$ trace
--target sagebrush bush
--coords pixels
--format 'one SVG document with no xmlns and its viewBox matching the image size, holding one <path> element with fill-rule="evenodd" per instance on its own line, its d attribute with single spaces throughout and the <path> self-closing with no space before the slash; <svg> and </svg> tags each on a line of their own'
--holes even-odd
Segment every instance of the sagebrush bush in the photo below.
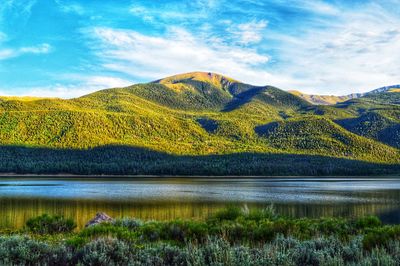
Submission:
<svg viewBox="0 0 400 266">
<path fill-rule="evenodd" d="M 74 220 L 60 216 L 52 216 L 45 214 L 34 218 L 29 219 L 26 223 L 26 228 L 33 233 L 44 234 L 65 233 L 72 232 L 76 227 Z"/>
<path fill-rule="evenodd" d="M 28 237 L 16 236 L 12 236 L 10 237 L 0 237 L 0 265 L 67 265 L 69 261 L 71 261 L 73 256 L 72 251 L 63 245 L 52 245 L 27 238 Z"/>
<path fill-rule="evenodd" d="M 112 223 L 114 226 L 125 227 L 131 230 L 133 230 L 143 225 L 143 223 L 141 220 L 128 218 L 124 218 L 122 219 L 115 219 Z"/>
<path fill-rule="evenodd" d="M 224 265 L 241 266 L 252 265 L 256 266 L 273 265 L 378 265 L 400 265 L 400 241 L 392 241 L 387 248 L 377 248 L 370 251 L 365 251 L 362 246 L 362 237 L 357 237 L 348 243 L 343 242 L 339 239 L 334 237 L 313 239 L 304 241 L 280 235 L 274 240 L 262 246 L 252 247 L 241 244 L 233 244 L 222 238 L 210 237 L 203 243 L 188 242 L 185 246 L 177 246 L 166 243 L 161 243 L 141 245 L 113 238 L 100 238 L 90 241 L 80 248 L 69 247 L 62 243 L 55 243 L 51 244 L 21 236 L 0 237 L 0 265 L 121 265 L 182 266 L 191 265 L 195 266 L 210 265 Z"/>
<path fill-rule="evenodd" d="M 104 238 L 95 240 L 85 245 L 82 249 L 78 251 L 77 259 L 81 264 L 86 265 L 111 266 L 114 265 L 128 265 L 129 262 L 133 261 L 134 252 L 127 243 L 113 238 L 105 239 Z"/>
</svg>

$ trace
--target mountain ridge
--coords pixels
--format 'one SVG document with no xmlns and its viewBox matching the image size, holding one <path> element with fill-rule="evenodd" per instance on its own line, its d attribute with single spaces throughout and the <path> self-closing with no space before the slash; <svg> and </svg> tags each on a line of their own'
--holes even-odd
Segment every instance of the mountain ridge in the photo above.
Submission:
<svg viewBox="0 0 400 266">
<path fill-rule="evenodd" d="M 400 85 L 389 85 L 391 86 L 386 86 L 375 89 L 368 92 L 362 93 L 354 93 L 346 95 L 340 96 L 330 95 L 308 94 L 302 92 L 297 90 L 289 90 L 289 92 L 297 96 L 302 98 L 310 103 L 317 105 L 332 105 L 343 102 L 353 99 L 359 98 L 370 95 L 375 94 L 389 92 L 400 92 Z"/>
<path fill-rule="evenodd" d="M 211 72 L 194 71 L 194 72 L 183 73 L 170 76 L 149 82 L 150 83 L 166 85 L 168 87 L 179 91 L 179 87 L 183 84 L 190 85 L 189 81 L 195 81 L 207 83 L 224 90 L 229 91 L 229 87 L 242 86 L 246 88 L 251 88 L 274 87 L 270 85 L 258 86 L 244 83 L 222 74 Z M 388 92 L 400 92 L 400 84 L 396 85 L 385 86 L 363 93 L 353 93 L 346 95 L 342 95 L 338 96 L 334 95 L 312 94 L 304 93 L 298 90 L 286 90 L 290 93 L 305 100 L 310 103 L 325 105 L 334 104 L 361 97 L 372 94 Z M 0 99 L 7 100 L 20 100 L 29 101 L 49 99 L 58 99 L 54 97 L 24 96 L 0 96 Z M 127 86 L 129 87 L 141 84 L 140 83 Z M 84 95 L 76 98 L 86 97 L 87 95 Z M 110 89 L 102 89 L 106 91 Z M 95 93 L 103 90 L 93 92 Z M 149 83 L 141 83 L 145 84 Z"/>
<path fill-rule="evenodd" d="M 140 154 L 135 153 L 136 157 L 150 165 L 151 157 L 146 150 L 168 154 L 168 159 L 159 161 L 164 164 L 174 156 L 185 156 L 185 162 L 205 172 L 210 162 L 198 160 L 202 156 L 226 155 L 229 159 L 231 154 L 247 154 L 235 169 L 244 168 L 237 173 L 243 174 L 252 163 L 259 165 L 270 155 L 287 154 L 285 163 L 266 164 L 273 174 L 284 165 L 290 167 L 290 158 L 295 155 L 318 156 L 325 159 L 334 158 L 354 161 L 357 170 L 360 162 L 387 167 L 400 164 L 400 105 L 397 93 L 376 93 L 333 105 L 314 105 L 295 95 L 272 86 L 253 86 L 216 74 L 205 72 L 193 72 L 173 76 L 147 83 L 137 84 L 123 88 L 104 89 L 75 99 L 36 99 L 0 98 L 0 147 L 18 146 L 62 150 L 66 162 L 60 162 L 55 169 L 70 169 L 68 151 L 93 149 L 97 147 L 120 145 L 140 148 Z M 9 170 L 10 160 L 21 161 L 30 150 L 25 148 L 22 155 L 15 152 L 8 153 L 7 158 L 0 156 L 0 172 Z M 324 163 L 323 173 L 337 173 L 341 166 Z M 74 161 L 74 167 L 89 167 L 82 156 L 82 163 Z M 171 173 L 171 168 L 160 166 L 160 172 Z M 123 153 L 114 158 L 128 164 L 123 158 Z M 40 153 L 44 164 L 50 159 Z M 226 159 L 221 159 L 220 165 L 227 164 Z M 106 158 L 110 152 L 104 152 L 101 156 Z M 290 173 L 296 174 L 296 169 L 288 169 Z M 177 169 L 175 174 L 187 172 Z M 124 169 L 130 169 L 127 165 L 120 165 Z M 91 165 L 98 162 L 91 160 Z"/>
</svg>

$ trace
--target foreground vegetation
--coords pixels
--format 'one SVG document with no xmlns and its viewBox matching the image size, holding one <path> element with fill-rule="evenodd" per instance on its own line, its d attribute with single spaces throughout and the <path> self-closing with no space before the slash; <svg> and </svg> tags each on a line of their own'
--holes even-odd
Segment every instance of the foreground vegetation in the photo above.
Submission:
<svg viewBox="0 0 400 266">
<path fill-rule="evenodd" d="M 154 221 L 144 221 L 127 218 L 100 224 L 79 230 L 74 230 L 74 225 L 71 220 L 45 215 L 28 221 L 26 227 L 14 232 L 4 231 L 0 237 L 0 264 L 83 265 L 400 265 L 400 225 L 384 225 L 375 217 L 367 217 L 356 219 L 328 218 L 314 219 L 293 219 L 281 217 L 275 214 L 273 208 L 251 210 L 230 207 L 203 221 L 187 221 L 177 220 L 164 222 Z"/>
</svg>

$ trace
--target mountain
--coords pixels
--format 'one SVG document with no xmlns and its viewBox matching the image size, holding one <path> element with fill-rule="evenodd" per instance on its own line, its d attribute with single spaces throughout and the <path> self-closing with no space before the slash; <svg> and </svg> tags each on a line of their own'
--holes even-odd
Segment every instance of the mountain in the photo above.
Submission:
<svg viewBox="0 0 400 266">
<path fill-rule="evenodd" d="M 366 95 L 371 94 L 381 93 L 390 92 L 400 92 L 400 85 L 390 85 L 392 86 L 387 86 L 376 89 L 366 93 Z"/>
<path fill-rule="evenodd" d="M 400 121 L 400 105 L 397 97 L 398 93 L 380 92 L 328 106 L 313 105 L 301 97 L 272 86 L 253 86 L 218 74 L 203 72 L 194 72 L 169 77 L 148 83 L 134 85 L 124 88 L 115 88 L 98 91 L 75 99 L 68 99 L 0 97 L 0 172 L 39 173 L 118 174 L 153 174 L 246 175 L 294 175 L 371 174 L 400 173 L 399 127 Z"/>
<path fill-rule="evenodd" d="M 336 122 L 349 131 L 387 144 L 394 147 L 400 148 L 400 94 L 397 86 L 391 86 L 389 87 L 384 87 L 367 93 L 362 97 L 338 104 L 338 108 L 346 109 L 356 114 L 351 117 L 337 120 Z"/>
<path fill-rule="evenodd" d="M 289 92 L 303 99 L 312 104 L 319 105 L 331 105 L 349 100 L 355 98 L 357 98 L 361 96 L 360 94 L 352 94 L 344 96 L 324 95 L 320 95 L 306 94 L 299 91 L 294 90 L 290 90 Z"/>
<path fill-rule="evenodd" d="M 389 92 L 400 92 L 400 85 L 394 85 L 390 86 L 387 86 L 376 89 L 369 92 L 363 93 L 355 93 L 347 95 L 342 96 L 326 95 L 322 95 L 306 94 L 296 90 L 290 90 L 289 92 L 303 99 L 312 104 L 317 105 L 332 105 L 343 102 L 353 99 L 359 98 L 365 96 L 372 95 Z"/>
<path fill-rule="evenodd" d="M 192 72 L 190 73 L 180 74 L 161 79 L 153 82 L 154 83 L 163 84 L 167 86 L 167 87 L 179 89 L 180 87 L 193 84 L 195 89 L 197 83 L 206 84 L 212 85 L 213 87 L 221 89 L 225 91 L 229 91 L 233 84 L 238 84 L 241 83 L 229 77 L 214 73 L 200 72 Z"/>
</svg>

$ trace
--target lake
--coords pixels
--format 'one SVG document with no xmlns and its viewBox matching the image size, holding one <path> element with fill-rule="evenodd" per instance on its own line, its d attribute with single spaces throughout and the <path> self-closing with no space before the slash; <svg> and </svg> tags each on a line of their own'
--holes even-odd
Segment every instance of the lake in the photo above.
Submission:
<svg viewBox="0 0 400 266">
<path fill-rule="evenodd" d="M 70 178 L 56 177 L 50 178 L 22 177 L 4 178 L 0 179 L 0 228 L 18 228 L 23 226 L 27 219 L 44 213 L 61 215 L 74 218 L 80 228 L 98 212 L 105 212 L 113 217 L 134 217 L 144 219 L 168 220 L 177 218 L 188 219 L 203 219 L 229 204 L 251 207 L 263 207 L 273 204 L 278 214 L 294 217 L 326 217 L 330 216 L 355 217 L 373 214 L 378 216 L 386 223 L 400 223 L 400 178 L 251 178 L 117 178 Z"/>
</svg>

